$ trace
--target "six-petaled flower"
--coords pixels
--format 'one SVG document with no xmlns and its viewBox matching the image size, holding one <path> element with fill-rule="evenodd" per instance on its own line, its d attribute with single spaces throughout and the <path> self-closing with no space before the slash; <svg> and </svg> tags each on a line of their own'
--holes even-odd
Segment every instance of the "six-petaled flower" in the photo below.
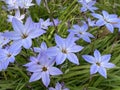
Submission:
<svg viewBox="0 0 120 90">
<path fill-rule="evenodd" d="M 90 69 L 90 74 L 94 74 L 98 72 L 104 77 L 107 78 L 107 75 L 106 68 L 111 68 L 115 67 L 115 65 L 111 63 L 109 63 L 109 61 L 111 57 L 111 55 L 109 54 L 105 55 L 101 55 L 99 51 L 97 50 L 95 50 L 94 53 L 94 57 L 90 55 L 84 55 L 82 56 L 85 60 L 86 61 L 92 64 L 91 68 Z"/>
</svg>

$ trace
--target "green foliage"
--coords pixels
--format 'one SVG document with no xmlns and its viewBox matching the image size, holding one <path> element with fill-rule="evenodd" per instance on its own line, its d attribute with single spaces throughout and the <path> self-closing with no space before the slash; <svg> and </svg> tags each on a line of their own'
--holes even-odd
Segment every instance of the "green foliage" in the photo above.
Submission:
<svg viewBox="0 0 120 90">
<path fill-rule="evenodd" d="M 97 38 L 93 39 L 92 38 L 92 43 L 89 44 L 84 42 L 85 41 L 80 40 L 76 43 L 85 47 L 80 53 L 76 54 L 79 58 L 80 64 L 79 66 L 74 65 L 67 61 L 61 66 L 57 66 L 61 68 L 64 73 L 64 75 L 59 76 L 55 77 L 51 76 L 51 82 L 50 86 L 54 86 L 56 81 L 64 81 L 66 86 L 72 90 L 120 90 L 120 38 L 119 34 L 117 30 L 112 34 L 108 32 L 105 27 L 101 27 L 103 28 L 89 28 L 89 32 L 91 32 Z M 54 34 L 56 33 L 63 37 L 66 37 L 68 33 L 67 30 L 72 27 L 73 24 L 78 23 L 80 24 L 80 20 L 84 20 L 84 16 L 80 11 L 80 6 L 77 2 L 77 0 L 49 0 L 48 7 L 49 5 L 50 12 L 53 14 L 49 14 L 48 10 L 43 3 L 44 0 L 42 0 L 41 6 L 34 6 L 29 9 L 30 10 L 30 14 L 35 22 L 36 22 L 41 18 L 47 19 L 48 18 L 58 18 L 62 21 L 60 25 L 59 25 L 56 30 L 54 27 L 50 27 L 45 35 L 38 39 L 33 41 L 34 42 L 34 46 L 40 46 L 36 43 L 40 42 L 45 41 L 49 47 L 50 46 L 55 45 L 54 40 Z M 30 83 L 28 82 L 30 77 L 31 73 L 27 72 L 25 67 L 23 65 L 27 63 L 29 60 L 29 55 L 34 55 L 34 53 L 32 53 L 28 50 L 23 50 L 20 55 L 19 54 L 16 58 L 16 62 L 13 64 L 9 65 L 8 69 L 5 71 L 0 72 L 0 90 L 46 90 L 46 89 L 40 80 L 35 82 Z M 101 76 L 97 74 L 91 76 L 89 72 L 90 66 L 90 65 L 83 60 L 81 56 L 81 55 L 86 54 L 92 54 L 95 49 L 101 50 L 102 54 L 112 54 L 111 62 L 115 64 L 116 66 L 115 68 L 108 70 L 107 69 L 108 78 L 106 79 Z M 101 12 L 102 10 L 106 10 L 110 13 L 115 13 L 119 15 L 120 15 L 120 0 L 97 0 L 97 4 L 95 5 L 100 9 L 96 12 Z M 7 12 L 2 9 L 3 2 L 0 2 L 0 30 L 1 32 L 5 30 L 12 30 L 12 27 L 10 23 L 6 22 L 7 16 Z M 85 15 L 90 16 L 88 12 L 87 14 Z"/>
</svg>

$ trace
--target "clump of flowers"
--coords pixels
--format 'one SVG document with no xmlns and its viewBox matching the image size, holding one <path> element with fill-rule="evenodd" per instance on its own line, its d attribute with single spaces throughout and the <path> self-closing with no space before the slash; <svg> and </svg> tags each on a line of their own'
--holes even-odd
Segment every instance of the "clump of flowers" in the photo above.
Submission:
<svg viewBox="0 0 120 90">
<path fill-rule="evenodd" d="M 12 24 L 13 30 L 2 32 L 0 32 L 0 53 L 0 66 L 0 71 L 5 70 L 6 70 L 8 66 L 10 63 L 14 63 L 16 59 L 15 57 L 21 53 L 21 51 L 25 52 L 24 51 L 28 50 L 34 55 L 32 56 L 30 55 L 26 52 L 30 58 L 30 62 L 29 62 L 24 65 L 27 69 L 27 70 L 31 75 L 29 81 L 29 82 L 33 82 L 38 81 L 40 78 L 46 89 L 53 90 L 69 90 L 71 89 L 64 87 L 66 86 L 62 83 L 58 83 L 62 81 L 59 79 L 54 78 L 53 76 L 58 77 L 64 76 L 65 70 L 62 69 L 62 65 L 66 64 L 64 63 L 69 63 L 68 61 L 73 62 L 69 64 L 77 65 L 78 66 L 79 64 L 81 53 L 83 54 L 85 46 L 81 46 L 82 44 L 83 43 L 79 44 L 80 39 L 83 39 L 83 42 L 89 42 L 85 44 L 89 44 L 92 43 L 92 40 L 96 40 L 95 35 L 92 35 L 92 32 L 89 32 L 90 27 L 91 28 L 105 26 L 109 31 L 113 33 L 114 32 L 114 28 L 116 28 L 120 29 L 120 20 L 116 14 L 110 14 L 106 11 L 104 10 L 102 11 L 102 15 L 95 12 L 95 11 L 99 8 L 95 7 L 96 0 L 78 0 L 78 3 L 82 5 L 80 9 L 81 16 L 89 11 L 91 13 L 89 17 L 85 16 L 83 16 L 84 20 L 81 20 L 80 23 L 73 23 L 73 26 L 72 26 L 65 31 L 69 31 L 64 35 L 59 35 L 59 31 L 55 31 L 57 26 L 57 28 L 59 28 L 58 26 L 62 24 L 62 20 L 61 19 L 52 17 L 52 15 L 48 6 L 47 5 L 47 1 L 42 2 L 42 0 L 36 0 L 36 4 L 32 3 L 34 1 L 30 0 L 5 0 L 6 5 L 6 9 L 10 14 L 10 11 L 12 15 L 9 14 L 8 17 L 7 21 Z M 108 62 L 111 58 L 111 54 L 103 55 L 101 55 L 99 50 L 96 49 L 94 52 L 94 56 L 88 55 L 82 55 L 82 58 L 93 66 L 90 67 L 90 74 L 92 75 L 98 72 L 101 75 L 106 78 L 107 78 L 107 74 L 106 69 L 109 69 L 115 67 L 115 64 Z M 45 19 L 41 18 L 37 19 L 40 21 L 36 22 L 34 21 L 29 14 L 29 8 L 36 5 L 37 4 L 39 8 L 43 3 L 49 12 L 47 12 L 51 15 Z M 53 38 L 50 45 L 48 45 L 49 39 L 47 41 L 44 37 L 45 35 L 47 36 L 48 34 Z M 52 86 L 51 82 L 53 78 L 56 80 L 58 80 L 56 84 L 55 88 L 48 86 Z M 54 31 L 50 31 L 48 30 L 52 27 Z M 25 11 L 24 13 L 21 11 Z M 29 58 L 24 58 L 27 59 Z"/>
</svg>

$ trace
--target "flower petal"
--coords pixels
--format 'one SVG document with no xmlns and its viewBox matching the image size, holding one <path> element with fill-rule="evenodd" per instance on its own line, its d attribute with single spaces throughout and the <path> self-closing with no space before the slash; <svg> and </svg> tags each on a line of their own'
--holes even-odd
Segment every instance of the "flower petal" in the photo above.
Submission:
<svg viewBox="0 0 120 90">
<path fill-rule="evenodd" d="M 67 54 L 67 56 L 68 60 L 75 64 L 79 65 L 79 61 L 76 55 L 72 53 L 71 53 Z"/>
<path fill-rule="evenodd" d="M 45 33 L 46 31 L 43 30 L 43 29 L 36 29 L 36 28 L 33 28 L 32 30 L 30 30 L 29 35 L 31 38 L 35 38 L 40 36 Z M 35 30 L 34 30 L 35 29 Z"/>
<path fill-rule="evenodd" d="M 41 77 L 41 72 L 37 72 L 33 73 L 29 81 L 30 82 L 32 82 L 40 79 Z"/>
<path fill-rule="evenodd" d="M 98 73 L 99 72 L 103 77 L 107 78 L 107 73 L 105 68 L 103 67 L 99 67 Z"/>
<path fill-rule="evenodd" d="M 112 24 L 108 23 L 104 26 L 106 26 L 108 30 L 112 33 L 114 32 L 114 28 Z"/>
<path fill-rule="evenodd" d="M 95 64 L 95 58 L 93 56 L 87 55 L 82 55 L 82 56 L 85 60 L 86 61 L 93 64 L 94 62 Z"/>
<path fill-rule="evenodd" d="M 25 49 L 29 49 L 32 45 L 32 40 L 29 38 L 24 39 L 22 40 L 23 44 L 23 46 Z"/>
<path fill-rule="evenodd" d="M 63 63 L 66 59 L 67 55 L 60 52 L 60 54 L 59 52 L 57 56 L 56 57 L 56 64 L 58 65 Z"/>
<path fill-rule="evenodd" d="M 21 37 L 19 33 L 12 31 L 11 32 L 7 32 L 3 33 L 3 36 L 9 39 L 13 40 L 17 40 L 21 39 Z"/>
<path fill-rule="evenodd" d="M 111 68 L 115 67 L 115 64 L 111 63 L 103 63 L 102 66 L 104 66 L 106 68 Z"/>
<path fill-rule="evenodd" d="M 22 33 L 22 30 L 23 32 L 25 28 L 23 24 L 22 25 L 22 21 L 21 23 L 18 19 L 14 18 L 12 20 L 12 24 L 14 31 L 19 32 L 17 33 Z"/>
<path fill-rule="evenodd" d="M 96 21 L 96 26 L 103 26 L 105 23 L 106 22 L 102 19 L 98 19 L 100 20 Z"/>
<path fill-rule="evenodd" d="M 105 55 L 101 56 L 101 61 L 104 62 L 108 62 L 110 60 L 111 56 L 111 54 L 107 54 L 109 55 Z"/>
<path fill-rule="evenodd" d="M 95 74 L 98 70 L 98 66 L 94 64 L 93 64 L 90 69 L 90 74 Z"/>
<path fill-rule="evenodd" d="M 58 75 L 62 74 L 62 71 L 59 69 L 55 67 L 50 67 L 49 69 L 50 75 Z"/>
<path fill-rule="evenodd" d="M 84 48 L 83 47 L 78 45 L 76 45 L 72 46 L 71 49 L 70 47 L 68 52 L 74 52 L 75 53 L 80 51 Z"/>
<path fill-rule="evenodd" d="M 42 66 L 41 65 L 37 65 L 35 64 L 27 68 L 27 71 L 33 72 L 38 73 L 36 72 L 41 72 L 42 70 Z"/>
<path fill-rule="evenodd" d="M 49 73 L 47 72 L 43 72 L 42 75 L 42 81 L 45 86 L 48 87 L 48 86 L 50 82 Z"/>
<path fill-rule="evenodd" d="M 65 46 L 65 41 L 64 43 L 65 40 L 58 35 L 55 35 L 55 41 L 58 47 L 59 45 L 60 48 L 64 48 Z"/>
<path fill-rule="evenodd" d="M 101 55 L 99 51 L 97 50 L 94 51 L 94 56 L 97 61 L 100 62 L 101 60 Z"/>
</svg>

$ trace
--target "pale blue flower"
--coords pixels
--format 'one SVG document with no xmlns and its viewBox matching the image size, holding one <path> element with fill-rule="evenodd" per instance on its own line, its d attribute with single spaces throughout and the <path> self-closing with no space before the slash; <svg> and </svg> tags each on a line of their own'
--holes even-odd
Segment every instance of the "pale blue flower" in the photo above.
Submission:
<svg viewBox="0 0 120 90">
<path fill-rule="evenodd" d="M 82 50 L 84 48 L 82 46 L 76 45 L 75 41 L 79 38 L 75 38 L 73 34 L 69 34 L 69 35 L 66 39 L 59 37 L 61 36 L 55 35 L 55 41 L 57 45 L 54 47 L 49 48 L 47 51 L 48 55 L 52 56 L 56 56 L 56 60 L 55 58 L 57 65 L 61 64 L 67 59 L 71 62 L 75 64 L 79 65 L 79 61 L 77 57 L 74 53 L 76 53 Z"/>
<path fill-rule="evenodd" d="M 40 29 L 40 28 L 46 30 L 47 30 L 50 25 L 51 27 L 51 24 L 50 19 L 45 20 L 45 21 L 42 19 L 40 19 L 38 23 L 33 23 L 33 26 Z"/>
<path fill-rule="evenodd" d="M 9 64 L 9 63 L 13 63 L 15 60 L 15 56 L 19 54 L 21 50 L 21 48 L 19 48 L 16 46 L 17 47 L 9 46 L 11 47 L 7 47 L 4 49 L 0 49 L 0 53 L 1 51 L 0 56 L 0 71 L 3 70 L 7 69 L 7 68 Z"/>
<path fill-rule="evenodd" d="M 80 12 L 86 12 L 88 10 L 92 12 L 95 12 L 93 11 L 98 9 L 98 8 L 92 5 L 95 5 L 96 1 L 92 1 L 92 0 L 90 1 L 86 0 L 88 1 L 84 0 L 83 0 L 81 1 L 77 1 L 79 2 L 83 5 L 82 6 L 80 10 L 82 11 Z"/>
<path fill-rule="evenodd" d="M 120 20 L 117 16 L 116 14 L 110 14 L 106 11 L 102 11 L 102 13 L 103 15 L 98 14 L 94 13 L 92 13 L 92 16 L 98 19 L 98 21 L 96 23 L 97 26 L 101 26 L 105 25 L 108 30 L 113 33 L 114 31 L 114 25 L 120 22 Z"/>
<path fill-rule="evenodd" d="M 85 41 L 90 43 L 91 42 L 90 38 L 94 38 L 94 36 L 88 32 L 85 32 L 88 30 L 88 26 L 84 21 L 82 26 L 76 25 L 78 24 L 74 25 L 73 24 L 73 28 L 67 31 L 69 31 L 69 32 L 74 34 L 75 35 L 79 38 L 84 40 Z"/>
<path fill-rule="evenodd" d="M 18 4 L 20 8 L 24 8 L 28 9 L 29 7 L 34 5 L 32 2 L 32 0 L 17 0 Z"/>
<path fill-rule="evenodd" d="M 48 29 L 48 26 L 52 25 L 51 24 L 50 19 L 45 20 L 45 21 L 42 19 L 40 19 L 39 23 L 42 29 Z"/>
<path fill-rule="evenodd" d="M 60 84 L 59 82 L 57 83 L 56 84 L 55 88 L 51 87 L 50 86 L 49 90 L 71 90 L 67 88 L 63 85 L 65 84 L 63 83 Z"/>
<path fill-rule="evenodd" d="M 4 1 L 7 5 L 8 10 L 11 10 L 16 9 L 14 10 L 19 9 L 19 6 L 21 8 L 28 9 L 29 7 L 34 5 L 32 2 L 32 0 L 4 0 Z"/>
<path fill-rule="evenodd" d="M 18 2 L 17 1 L 19 0 L 3 0 L 7 5 L 8 10 L 18 9 L 19 7 Z"/>
<path fill-rule="evenodd" d="M 90 74 L 94 74 L 98 72 L 99 72 L 99 74 L 106 78 L 107 78 L 107 75 L 106 68 L 111 68 L 115 67 L 115 65 L 111 63 L 109 63 L 109 61 L 111 57 L 111 55 L 109 54 L 105 55 L 101 55 L 99 51 L 97 50 L 95 50 L 94 53 L 94 57 L 90 55 L 82 55 L 82 56 L 85 60 L 86 61 L 92 64 L 91 68 L 90 69 Z"/>
<path fill-rule="evenodd" d="M 10 42 L 10 40 L 2 35 L 4 34 L 0 32 L 0 48 L 1 48 L 5 45 Z"/>
<path fill-rule="evenodd" d="M 88 21 L 88 25 L 92 27 L 96 26 L 96 21 L 92 21 L 89 17 L 87 20 Z"/>
<path fill-rule="evenodd" d="M 15 18 L 13 18 L 12 23 L 14 31 L 4 33 L 3 35 L 8 38 L 12 40 L 13 40 L 13 45 L 20 47 L 22 46 L 27 49 L 29 49 L 31 47 L 32 43 L 32 39 L 40 36 L 46 32 L 40 28 L 41 29 L 38 29 L 34 27 L 33 28 L 33 23 L 31 22 L 33 22 L 31 18 L 29 18 L 31 17 L 27 18 L 27 20 L 24 26 L 20 21 Z"/>
<path fill-rule="evenodd" d="M 29 66 L 28 64 L 29 67 L 27 69 L 28 71 L 33 72 L 33 73 L 29 81 L 30 82 L 36 81 L 40 79 L 42 79 L 43 84 L 44 84 L 47 88 L 50 82 L 50 75 L 58 75 L 62 74 L 62 71 L 55 67 L 53 67 L 53 66 L 55 62 L 54 60 L 48 59 L 48 57 L 44 55 L 45 56 L 42 56 L 36 59 L 40 60 L 39 61 L 39 63 L 34 65 Z"/>
<path fill-rule="evenodd" d="M 22 19 L 24 19 L 25 15 L 25 14 L 20 15 L 20 10 L 18 8 L 15 12 L 15 16 L 9 15 L 8 16 L 7 22 L 8 20 L 8 22 L 12 22 L 12 19 L 15 18 L 22 22 L 23 22 Z"/>
</svg>

